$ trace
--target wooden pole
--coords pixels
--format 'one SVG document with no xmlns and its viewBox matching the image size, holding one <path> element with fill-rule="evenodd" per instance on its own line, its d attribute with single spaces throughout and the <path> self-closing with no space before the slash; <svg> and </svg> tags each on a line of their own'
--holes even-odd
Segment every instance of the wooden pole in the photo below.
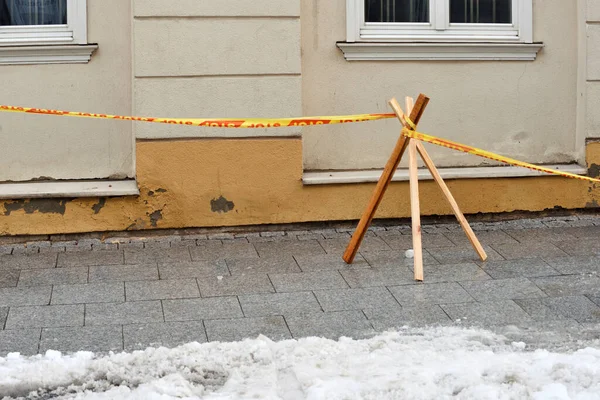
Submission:
<svg viewBox="0 0 600 400">
<path fill-rule="evenodd" d="M 474 233 L 468 222 L 461 211 L 457 203 L 449 189 L 439 173 L 431 158 L 422 143 L 417 140 L 410 140 L 416 143 L 416 148 L 428 169 L 449 203 L 457 219 L 472 245 L 482 261 L 487 260 L 487 255 L 485 251 Z"/>
<path fill-rule="evenodd" d="M 411 217 L 412 235 L 414 258 L 414 279 L 418 281 L 423 281 L 424 277 L 423 266 L 422 237 L 422 232 L 420 218 L 420 204 L 418 184 L 417 146 L 418 141 L 409 138 L 409 172 Z M 413 108 L 413 100 L 410 96 L 405 98 L 406 112 L 410 114 Z"/>
<path fill-rule="evenodd" d="M 374 192 L 345 251 L 343 258 L 346 263 L 351 264 L 355 257 L 359 247 L 380 203 L 399 164 L 402 156 L 406 149 L 408 142 L 407 138 L 401 134 L 391 155 L 377 184 Z M 429 101 L 427 96 L 420 94 L 413 110 L 410 114 L 410 119 L 417 125 Z M 389 103 L 395 102 L 397 105 L 397 100 L 393 99 Z"/>
</svg>

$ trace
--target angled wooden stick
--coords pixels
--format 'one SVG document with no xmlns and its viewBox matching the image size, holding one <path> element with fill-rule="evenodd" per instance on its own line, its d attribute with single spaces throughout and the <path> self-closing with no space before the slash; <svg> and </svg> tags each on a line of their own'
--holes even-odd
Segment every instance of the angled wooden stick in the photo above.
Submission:
<svg viewBox="0 0 600 400">
<path fill-rule="evenodd" d="M 343 256 L 344 261 L 349 264 L 353 262 L 359 247 L 380 203 L 399 164 L 402 156 L 407 147 L 408 141 L 406 137 L 401 134 L 379 180 L 367 207 L 362 216 L 349 244 L 348 245 Z M 429 101 L 427 96 L 420 94 L 416 104 L 410 116 L 415 125 L 418 123 Z M 398 104 L 396 100 L 392 99 L 390 103 Z M 399 120 L 400 115 L 397 113 Z"/>
<path fill-rule="evenodd" d="M 418 184 L 417 153 L 417 140 L 409 139 L 409 171 L 411 218 L 412 235 L 414 258 L 414 279 L 418 281 L 423 281 L 424 276 L 423 267 L 422 236 L 420 217 L 420 204 Z M 413 99 L 410 97 L 406 97 L 405 102 L 407 113 L 411 113 L 413 106 Z"/>
<path fill-rule="evenodd" d="M 420 154 L 425 164 L 429 170 L 432 176 L 439 186 L 450 205 L 457 219 L 472 245 L 482 261 L 487 260 L 487 255 L 485 251 L 474 233 L 468 222 L 461 211 L 457 203 L 445 182 L 442 178 L 428 153 L 421 142 L 417 140 L 411 140 L 416 143 L 416 148 Z"/>
</svg>

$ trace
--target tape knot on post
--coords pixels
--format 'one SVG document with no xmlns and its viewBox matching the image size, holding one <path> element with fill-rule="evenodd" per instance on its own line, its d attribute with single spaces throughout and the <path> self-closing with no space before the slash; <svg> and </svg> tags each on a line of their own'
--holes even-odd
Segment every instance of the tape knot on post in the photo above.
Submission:
<svg viewBox="0 0 600 400">
<path fill-rule="evenodd" d="M 416 126 L 414 122 L 406 115 L 404 115 L 403 118 L 407 125 L 409 125 L 410 129 L 414 131 L 416 130 Z"/>
</svg>

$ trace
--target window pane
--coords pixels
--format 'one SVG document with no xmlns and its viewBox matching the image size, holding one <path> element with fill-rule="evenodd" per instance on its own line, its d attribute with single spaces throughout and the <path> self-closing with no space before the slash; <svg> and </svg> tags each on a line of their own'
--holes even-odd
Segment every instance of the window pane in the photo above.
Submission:
<svg viewBox="0 0 600 400">
<path fill-rule="evenodd" d="M 67 24 L 66 0 L 0 0 L 0 25 L 42 25 Z"/>
<path fill-rule="evenodd" d="M 396 22 L 400 23 L 417 22 L 429 22 L 429 0 L 365 0 L 365 22 Z"/>
<path fill-rule="evenodd" d="M 450 0 L 450 23 L 512 23 L 512 13 L 511 6 L 512 0 Z"/>
</svg>

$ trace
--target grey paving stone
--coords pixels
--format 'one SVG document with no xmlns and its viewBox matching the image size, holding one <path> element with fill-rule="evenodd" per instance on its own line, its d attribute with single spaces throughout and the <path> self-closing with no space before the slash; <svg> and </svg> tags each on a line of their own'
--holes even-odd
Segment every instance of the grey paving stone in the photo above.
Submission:
<svg viewBox="0 0 600 400">
<path fill-rule="evenodd" d="M 349 244 L 350 238 L 339 238 L 337 239 L 325 239 L 318 241 L 328 254 L 335 254 L 342 255 Z M 366 235 L 361 244 L 359 250 L 362 253 L 376 251 L 387 251 L 391 250 L 390 246 L 380 238 L 376 237 L 367 237 Z"/>
<path fill-rule="evenodd" d="M 379 235 L 391 249 L 396 250 L 405 251 L 413 248 L 413 240 L 412 235 L 403 235 L 398 232 L 393 232 L 388 231 L 384 234 L 380 233 Z M 453 247 L 454 243 L 441 233 L 422 233 L 422 244 L 424 248 L 447 247 Z"/>
<path fill-rule="evenodd" d="M 516 259 L 538 258 L 545 257 L 564 257 L 568 255 L 552 243 L 542 243 L 526 242 L 528 243 L 510 244 L 497 244 L 492 246 L 495 250 L 507 260 Z"/>
<path fill-rule="evenodd" d="M 480 260 L 472 246 L 458 246 L 450 248 L 430 248 L 426 250 L 438 261 L 443 264 L 455 264 L 469 262 L 475 262 Z M 504 258 L 489 246 L 483 245 L 483 247 L 488 257 L 488 261 L 504 260 Z"/>
<path fill-rule="evenodd" d="M 158 268 L 154 262 L 153 264 L 135 265 L 102 266 L 89 266 L 89 282 L 92 283 L 98 282 L 125 281 L 152 280 L 158 280 L 159 278 Z"/>
<path fill-rule="evenodd" d="M 600 274 L 600 257 L 596 256 L 570 256 L 572 257 L 551 258 L 547 258 L 546 262 L 561 274 L 581 274 L 583 273 Z"/>
<path fill-rule="evenodd" d="M 142 323 L 164 322 L 163 313 L 160 300 L 154 301 L 145 301 L 117 303 L 99 303 L 86 305 L 85 320 L 85 325 L 118 325 Z"/>
<path fill-rule="evenodd" d="M 11 307 L 6 324 L 6 329 L 23 328 L 54 327 L 83 326 L 84 318 L 84 305 L 51 305 L 47 306 L 39 306 Z"/>
<path fill-rule="evenodd" d="M 4 328 L 8 314 L 9 308 L 7 307 L 0 307 L 0 327 Z"/>
<path fill-rule="evenodd" d="M 186 322 L 176 322 L 145 324 L 135 324 L 123 326 L 123 332 L 125 351 L 143 350 L 149 347 L 157 348 L 162 347 L 172 348 L 192 342 L 205 343 L 207 339 L 204 326 L 202 321 L 188 321 Z"/>
<path fill-rule="evenodd" d="M 597 305 L 600 306 L 600 295 L 595 296 L 589 295 L 587 295 L 588 298 Z"/>
<path fill-rule="evenodd" d="M 550 266 L 547 262 L 539 258 L 529 258 L 531 259 L 526 259 L 499 261 L 494 261 L 478 262 L 478 263 L 484 271 L 494 279 L 502 279 L 518 277 L 535 277 L 559 275 L 558 271 Z"/>
<path fill-rule="evenodd" d="M 26 254 L 22 255 L 0 256 L 0 271 L 8 269 L 33 269 L 52 268 L 56 267 L 57 254 Z"/>
<path fill-rule="evenodd" d="M 63 268 L 41 269 L 36 269 L 22 270 L 19 277 L 18 286 L 31 286 L 42 285 L 65 284 L 71 284 L 86 283 L 88 278 L 88 267 L 76 267 L 72 268 Z"/>
<path fill-rule="evenodd" d="M 458 322 L 465 326 L 474 326 L 485 327 L 491 325 L 499 325 L 524 322 L 531 320 L 530 316 L 512 300 L 501 300 L 499 301 L 481 303 L 445 304 L 441 305 L 442 309 L 448 314 L 453 321 Z"/>
<path fill-rule="evenodd" d="M 283 255 L 276 257 L 264 257 L 253 259 L 240 259 L 234 260 L 228 259 L 226 262 L 232 275 L 249 274 L 288 273 L 297 272 L 301 272 L 301 271 L 292 255 Z"/>
<path fill-rule="evenodd" d="M 120 282 L 111 282 L 109 283 L 96 283 L 88 284 L 66 285 L 56 285 L 53 287 L 51 304 L 78 304 L 91 303 L 114 302 L 121 302 L 125 301 L 124 283 Z"/>
<path fill-rule="evenodd" d="M 62 253 L 58 254 L 58 267 L 77 267 L 95 265 L 119 265 L 124 263 L 123 252 L 119 250 L 115 251 L 109 250 L 102 250 L 104 251 L 80 252 Z"/>
<path fill-rule="evenodd" d="M 597 239 L 574 239 L 576 240 L 568 241 L 566 240 L 556 244 L 559 248 L 569 255 L 574 256 L 589 256 L 600 255 L 600 241 Z"/>
<path fill-rule="evenodd" d="M 500 230 L 494 231 L 486 231 L 478 232 L 476 235 L 481 244 L 489 245 L 500 244 L 516 244 L 519 242 L 511 236 L 505 232 Z M 470 246 L 470 242 L 467 236 L 461 231 L 459 232 L 445 233 L 444 235 L 451 241 L 456 245 L 461 246 Z"/>
<path fill-rule="evenodd" d="M 14 270 L 10 269 L 12 270 L 0 270 L 0 288 L 12 287 L 16 287 L 19 278 L 20 272 L 19 270 Z"/>
<path fill-rule="evenodd" d="M 166 321 L 182 321 L 226 318 L 242 318 L 243 314 L 237 297 L 231 296 L 227 297 L 221 297 L 194 299 L 170 300 L 163 300 L 164 313 Z"/>
<path fill-rule="evenodd" d="M 245 274 L 243 275 L 217 277 L 209 277 L 197 278 L 198 283 L 202 297 L 224 296 L 249 294 L 270 293 L 275 291 L 271 282 L 266 274 Z"/>
<path fill-rule="evenodd" d="M 1 288 L 0 289 L 0 306 L 16 306 L 39 305 L 48 305 L 50 302 L 52 286 L 36 286 L 34 287 Z"/>
<path fill-rule="evenodd" d="M 318 290 L 314 292 L 322 308 L 325 312 L 334 311 L 363 310 L 373 308 L 388 308 L 398 306 L 397 302 L 388 290 L 384 287 L 371 287 L 369 288 L 339 289 L 335 290 Z"/>
<path fill-rule="evenodd" d="M 37 354 L 41 333 L 41 328 L 36 328 L 34 329 L 0 330 L 0 357 L 6 356 L 9 353 L 17 352 L 25 356 L 31 356 Z"/>
<path fill-rule="evenodd" d="M 40 352 L 43 353 L 49 350 L 53 350 L 68 353 L 73 353 L 78 351 L 107 352 L 111 351 L 118 352 L 123 351 L 123 334 L 121 325 L 114 326 L 90 326 L 70 328 L 43 328 L 40 344 Z"/>
<path fill-rule="evenodd" d="M 409 307 L 431 305 L 457 303 L 465 303 L 475 301 L 468 292 L 464 290 L 462 286 L 456 282 L 449 282 L 445 283 L 429 283 L 413 285 L 391 286 L 388 288 L 397 301 L 404 307 Z"/>
<path fill-rule="evenodd" d="M 427 283 L 443 282 L 462 281 L 472 281 L 487 280 L 491 278 L 485 271 L 473 263 L 459 263 L 461 264 L 438 265 L 425 265 L 423 269 L 424 271 L 424 282 Z M 412 266 L 408 268 L 412 270 Z"/>
<path fill-rule="evenodd" d="M 575 237 L 565 232 L 564 228 L 540 228 L 536 229 L 527 229 L 509 230 L 505 232 L 516 240 L 522 243 L 550 243 L 561 242 L 565 240 L 574 240 Z"/>
<path fill-rule="evenodd" d="M 255 338 L 261 334 L 275 341 L 291 339 L 291 334 L 282 316 L 268 316 L 264 317 L 233 319 L 209 320 L 204 321 L 208 338 L 211 341 L 229 342 L 230 341 L 239 341 L 248 338 Z"/>
<path fill-rule="evenodd" d="M 227 267 L 225 260 L 215 260 L 211 261 L 196 261 L 180 263 L 161 263 L 159 266 L 160 278 L 163 279 L 200 278 L 208 276 L 221 276 L 230 275 L 229 269 Z"/>
<path fill-rule="evenodd" d="M 367 252 L 362 255 L 373 268 L 387 268 L 410 267 L 414 266 L 414 258 L 407 258 L 404 251 L 377 251 L 373 252 Z M 439 265 L 438 261 L 426 251 L 423 251 L 423 261 L 424 265 Z"/>
<path fill-rule="evenodd" d="M 485 302 L 506 299 L 521 299 L 545 297 L 547 295 L 527 278 L 519 277 L 521 278 L 513 278 L 483 281 L 475 282 L 471 281 L 461 282 L 461 286 L 474 298 L 478 301 Z"/>
<path fill-rule="evenodd" d="M 289 293 L 276 293 L 252 295 L 247 295 L 239 296 L 240 303 L 245 316 L 252 317 L 278 315 L 292 315 L 313 312 L 318 312 L 322 311 L 321 307 L 312 292 L 291 292 Z"/>
<path fill-rule="evenodd" d="M 406 267 L 400 267 L 396 269 L 392 268 L 356 268 L 340 271 L 345 280 L 351 288 L 368 287 L 384 286 L 404 284 L 415 284 L 414 275 L 410 269 Z"/>
<path fill-rule="evenodd" d="M 558 276 L 535 278 L 530 279 L 549 296 L 555 297 L 564 296 L 583 295 L 587 294 L 592 295 L 600 295 L 600 278 L 596 276 L 584 275 L 568 275 L 564 276 Z"/>
<path fill-rule="evenodd" d="M 534 318 L 539 320 L 556 319 L 573 319 L 581 323 L 590 322 L 600 322 L 600 308 L 593 302 L 585 296 L 570 296 L 566 297 L 553 297 L 538 299 L 521 300 L 516 301 L 526 312 Z"/>
<path fill-rule="evenodd" d="M 186 279 L 150 281 L 134 281 L 125 283 L 125 292 L 127 301 L 170 299 L 191 298 L 200 297 L 200 292 L 195 278 L 188 278 Z"/>
<path fill-rule="evenodd" d="M 348 337 L 358 339 L 374 336 L 375 332 L 372 326 L 365 316 L 362 311 L 342 311 L 340 312 L 314 313 L 299 315 L 284 316 L 291 332 L 294 338 L 311 337 L 322 337 L 336 340 L 342 337 Z"/>
<path fill-rule="evenodd" d="M 338 271 L 321 271 L 317 272 L 309 272 L 282 274 L 270 274 L 269 276 L 277 292 L 284 292 L 303 291 L 323 289 L 348 288 L 348 286 Z"/>
<path fill-rule="evenodd" d="M 451 324 L 451 321 L 446 313 L 437 305 L 416 305 L 418 306 L 404 307 L 397 306 L 387 309 L 366 309 L 365 313 L 369 320 L 376 330 L 383 331 L 393 329 L 397 329 L 404 326 L 410 326 L 419 327 L 426 326 L 447 325 Z"/>
<path fill-rule="evenodd" d="M 564 234 L 569 235 L 576 238 L 585 239 L 595 239 L 600 237 L 600 226 L 595 226 L 590 226 L 574 227 L 564 228 L 563 230 Z M 568 240 L 567 238 L 564 239 Z"/>
<path fill-rule="evenodd" d="M 134 265 L 137 264 L 143 264 L 159 262 L 184 262 L 191 261 L 189 248 L 185 247 L 176 247 L 178 248 L 155 249 L 149 249 L 125 250 L 124 255 L 126 264 Z"/>
<path fill-rule="evenodd" d="M 352 264 L 348 265 L 342 258 L 340 255 L 334 254 L 323 254 L 321 255 L 306 255 L 308 256 L 298 255 L 294 256 L 300 268 L 304 272 L 314 272 L 324 270 L 340 270 L 350 268 L 368 268 L 370 267 L 361 254 L 357 254 Z"/>
<path fill-rule="evenodd" d="M 254 244 L 234 241 L 226 241 L 223 243 L 220 241 L 199 241 L 197 247 L 191 247 L 189 248 L 191 255 L 193 261 L 200 261 L 222 259 L 228 258 L 233 259 L 258 258 L 258 255 L 253 245 Z"/>
<path fill-rule="evenodd" d="M 294 241 L 265 242 L 253 243 L 260 257 L 270 257 L 274 258 L 285 254 L 290 256 L 299 255 L 312 255 L 325 254 L 325 252 L 317 240 L 307 240 L 303 241 L 293 240 Z"/>
</svg>

